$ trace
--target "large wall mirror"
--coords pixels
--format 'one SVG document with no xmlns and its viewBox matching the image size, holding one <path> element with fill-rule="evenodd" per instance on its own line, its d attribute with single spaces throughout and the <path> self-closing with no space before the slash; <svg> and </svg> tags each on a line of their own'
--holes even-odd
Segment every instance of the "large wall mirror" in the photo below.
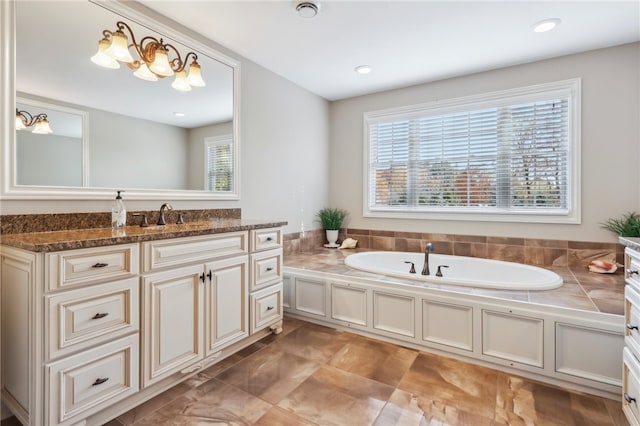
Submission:
<svg viewBox="0 0 640 426">
<path fill-rule="evenodd" d="M 74 198 L 110 198 L 116 189 L 125 189 L 129 199 L 239 199 L 239 145 L 238 122 L 239 63 L 205 45 L 119 2 L 63 1 L 20 1 L 2 9 L 15 17 L 15 45 L 15 72 L 13 89 L 15 108 L 33 115 L 46 113 L 52 134 L 33 134 L 31 127 L 10 133 L 5 145 L 3 196 L 7 198 L 69 199 Z M 172 88 L 173 76 L 152 82 L 138 79 L 124 63 L 117 69 L 102 68 L 89 60 L 96 52 L 104 30 L 115 31 L 118 20 L 130 25 L 138 44 L 144 36 L 152 36 L 174 46 L 183 57 L 190 51 L 195 52 L 206 86 L 183 92 Z M 211 140 L 220 141 L 212 148 Z"/>
</svg>

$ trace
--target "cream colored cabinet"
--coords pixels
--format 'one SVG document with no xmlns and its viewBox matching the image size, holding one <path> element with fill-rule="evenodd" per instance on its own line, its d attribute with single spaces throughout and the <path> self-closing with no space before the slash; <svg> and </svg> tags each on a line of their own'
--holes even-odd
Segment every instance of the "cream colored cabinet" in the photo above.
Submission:
<svg viewBox="0 0 640 426">
<path fill-rule="evenodd" d="M 142 309 L 143 316 L 142 327 L 143 356 L 142 361 L 143 367 L 142 386 L 146 387 L 163 379 L 204 358 L 203 326 L 204 322 L 204 286 L 203 282 L 204 270 L 202 264 L 142 276 L 142 290 L 143 294 Z"/>
<path fill-rule="evenodd" d="M 625 291 L 625 333 L 624 342 L 625 346 L 623 358 L 623 394 L 622 403 L 623 411 L 631 425 L 640 425 L 639 402 L 640 404 L 640 274 L 640 252 L 627 247 L 625 251 L 625 280 L 626 284 Z"/>
<path fill-rule="evenodd" d="M 2 334 L 2 400 L 23 424 L 33 426 L 102 424 L 187 378 L 196 371 L 218 361 L 267 335 L 268 331 L 280 332 L 282 324 L 282 232 L 280 227 L 241 231 L 45 253 L 35 253 L 4 246 L 0 247 Z"/>
<path fill-rule="evenodd" d="M 208 263 L 206 267 L 205 296 L 206 303 L 205 316 L 206 350 L 205 357 L 210 355 L 229 345 L 242 339 L 249 335 L 247 310 L 248 290 L 248 261 L 247 256 L 237 256 L 232 258 Z"/>
<path fill-rule="evenodd" d="M 280 228 L 269 228 L 250 231 L 250 243 L 251 247 L 250 264 L 250 333 L 252 334 L 267 327 L 271 329 L 277 334 L 282 331 L 283 309 L 283 265 L 282 232 Z"/>
</svg>

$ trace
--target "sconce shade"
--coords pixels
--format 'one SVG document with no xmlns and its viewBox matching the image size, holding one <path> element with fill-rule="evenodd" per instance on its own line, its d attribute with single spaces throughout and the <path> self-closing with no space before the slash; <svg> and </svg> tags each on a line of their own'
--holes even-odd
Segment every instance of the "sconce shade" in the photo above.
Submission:
<svg viewBox="0 0 640 426">
<path fill-rule="evenodd" d="M 155 52 L 155 57 L 152 64 L 149 67 L 150 71 L 160 76 L 166 77 L 171 76 L 174 74 L 168 59 L 168 54 L 166 50 L 162 48 L 158 48 Z"/>
<path fill-rule="evenodd" d="M 91 57 L 91 61 L 98 65 L 103 67 L 112 69 L 116 69 L 120 68 L 120 64 L 113 58 L 106 53 L 112 43 L 108 39 L 104 38 L 99 41 L 99 45 L 97 53 Z"/>
<path fill-rule="evenodd" d="M 128 41 L 127 37 L 120 29 L 112 33 L 112 38 L 110 47 L 107 49 L 106 53 L 114 59 L 122 62 L 129 63 L 135 62 L 129 51 L 128 45 Z"/>
<path fill-rule="evenodd" d="M 207 86 L 201 76 L 201 68 L 197 62 L 193 61 L 189 68 L 189 74 L 187 79 L 188 83 L 192 86 L 198 87 L 202 87 Z"/>
<path fill-rule="evenodd" d="M 21 130 L 26 128 L 26 126 L 19 112 L 16 115 L 15 122 L 15 126 L 16 130 Z"/>
<path fill-rule="evenodd" d="M 37 134 L 48 134 L 53 132 L 51 128 L 47 119 L 45 118 L 38 118 L 35 124 L 35 125 L 34 129 L 32 133 Z"/>
<path fill-rule="evenodd" d="M 142 63 L 138 69 L 134 72 L 134 76 L 135 76 L 143 80 L 150 81 L 157 81 L 158 79 L 155 74 L 151 72 L 145 63 Z"/>
<path fill-rule="evenodd" d="M 175 79 L 172 84 L 172 87 L 177 90 L 182 91 L 191 91 L 192 89 L 187 80 L 187 76 L 186 72 L 183 70 L 178 72 L 177 71 Z"/>
</svg>

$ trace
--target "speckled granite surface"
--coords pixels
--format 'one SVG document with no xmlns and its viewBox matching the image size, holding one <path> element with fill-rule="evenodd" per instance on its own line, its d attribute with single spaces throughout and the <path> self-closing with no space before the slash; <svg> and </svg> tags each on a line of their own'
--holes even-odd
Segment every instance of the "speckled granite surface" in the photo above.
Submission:
<svg viewBox="0 0 640 426">
<path fill-rule="evenodd" d="M 182 224 L 170 224 L 163 226 L 152 226 L 144 228 L 137 226 L 127 226 L 123 231 L 116 231 L 109 228 L 78 229 L 42 232 L 36 232 L 0 235 L 0 243 L 4 245 L 19 248 L 35 252 L 49 252 L 73 249 L 106 246 L 111 245 L 172 238 L 187 237 L 219 233 L 284 226 L 287 222 L 277 221 L 270 222 L 266 221 L 242 219 L 213 219 L 205 221 Z"/>
<path fill-rule="evenodd" d="M 344 276 L 377 279 L 383 278 L 388 281 L 414 285 L 460 293 L 464 293 L 566 308 L 619 315 L 624 315 L 624 275 L 621 267 L 616 274 L 601 274 L 591 273 L 585 268 L 551 267 L 545 268 L 555 272 L 563 278 L 564 284 L 559 288 L 551 290 L 533 291 L 527 291 L 484 289 L 460 286 L 449 286 L 425 283 L 369 273 L 353 269 L 344 264 L 344 258 L 353 253 L 368 250 L 364 249 L 347 250 L 325 249 L 316 249 L 311 251 L 285 255 L 284 259 L 285 273 L 288 268 L 295 269 L 325 272 Z"/>
<path fill-rule="evenodd" d="M 72 230 L 102 228 L 111 228 L 111 212 L 80 212 L 76 213 L 28 214 L 0 215 L 0 234 L 8 234 Z M 165 213 L 167 223 L 176 223 L 179 213 L 183 213 L 184 222 L 204 222 L 210 219 L 241 219 L 241 209 L 226 209 L 172 210 Z M 136 213 L 146 214 L 150 224 L 156 223 L 159 216 L 159 211 L 127 211 L 127 225 L 140 225 L 140 218 L 132 216 Z"/>
</svg>

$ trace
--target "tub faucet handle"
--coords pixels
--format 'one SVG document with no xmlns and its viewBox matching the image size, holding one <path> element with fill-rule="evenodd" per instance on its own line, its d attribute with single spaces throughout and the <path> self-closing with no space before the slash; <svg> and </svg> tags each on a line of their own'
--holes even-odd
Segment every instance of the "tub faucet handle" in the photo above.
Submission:
<svg viewBox="0 0 640 426">
<path fill-rule="evenodd" d="M 443 275 L 441 269 L 442 268 L 449 268 L 449 266 L 447 265 L 438 265 L 437 267 L 437 271 L 435 275 L 437 277 L 443 277 Z"/>
<path fill-rule="evenodd" d="M 406 264 L 411 264 L 411 267 L 409 273 L 415 274 L 416 272 L 414 262 L 408 261 L 403 262 Z"/>
</svg>

